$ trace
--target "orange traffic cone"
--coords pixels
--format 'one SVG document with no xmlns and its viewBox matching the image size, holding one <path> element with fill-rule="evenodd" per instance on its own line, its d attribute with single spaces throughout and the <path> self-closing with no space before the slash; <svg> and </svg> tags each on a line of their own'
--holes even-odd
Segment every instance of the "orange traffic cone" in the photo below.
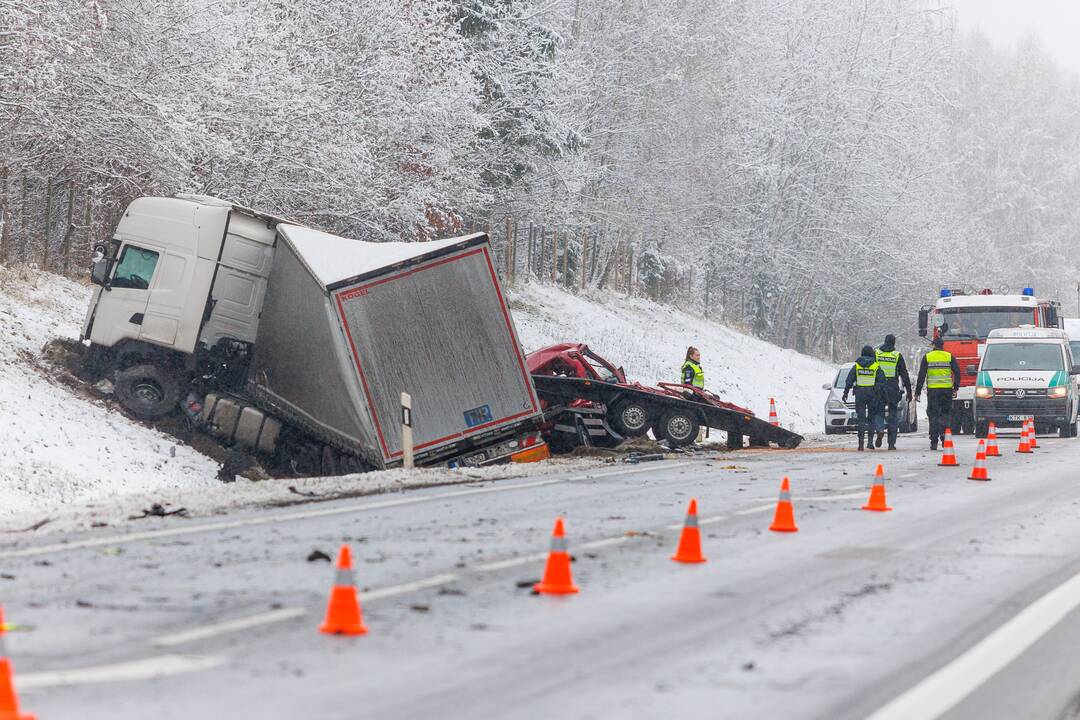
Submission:
<svg viewBox="0 0 1080 720">
<path fill-rule="evenodd" d="M 769 420 L 770 424 L 774 426 L 779 426 L 779 422 L 778 417 L 775 398 L 770 397 L 770 401 Z"/>
<path fill-rule="evenodd" d="M 778 502 L 773 521 L 768 530 L 778 532 L 797 532 L 798 530 L 794 520 L 792 503 L 791 505 L 789 478 L 785 476 L 782 481 Z"/>
<path fill-rule="evenodd" d="M 1027 423 L 1025 422 L 1021 431 L 1019 444 L 1016 451 L 1018 453 L 1030 454 L 1032 452 L 1029 441 Z"/>
<path fill-rule="evenodd" d="M 893 510 L 887 505 L 884 481 L 883 466 L 878 463 L 875 473 L 874 481 L 868 503 L 862 507 L 863 510 L 884 512 Z"/>
<path fill-rule="evenodd" d="M 986 465 L 986 444 L 984 440 L 980 439 L 975 460 L 975 464 L 969 477 L 972 480 L 976 480 L 987 481 L 991 479 L 988 475 Z"/>
<path fill-rule="evenodd" d="M 551 542 L 549 555 L 542 581 L 534 585 L 534 591 L 543 594 L 571 594 L 579 592 L 579 588 L 573 584 L 570 563 L 565 536 L 563 518 L 556 519 Z"/>
<path fill-rule="evenodd" d="M 947 427 L 945 430 L 945 436 L 943 444 L 943 454 L 939 466 L 959 466 L 956 458 L 951 429 Z"/>
<path fill-rule="evenodd" d="M 989 423 L 986 451 L 986 457 L 996 457 L 1001 456 L 997 443 L 996 425 L 992 422 Z"/>
<path fill-rule="evenodd" d="M 1033 450 L 1038 448 L 1037 435 L 1033 419 L 1027 421 L 1028 429 L 1029 447 Z"/>
<path fill-rule="evenodd" d="M 324 622 L 319 628 L 321 633 L 348 635 L 361 635 L 366 633 L 367 629 L 363 624 L 361 608 L 356 588 L 350 548 L 346 545 L 342 545 L 339 554 L 334 584 L 332 589 Z"/>
<path fill-rule="evenodd" d="M 700 533 L 698 521 L 696 499 L 691 499 L 689 505 L 683 529 L 681 533 L 677 552 L 670 558 L 675 561 L 686 563 L 701 563 L 706 562 L 706 558 L 702 554 Z"/>
<path fill-rule="evenodd" d="M 13 668 L 11 662 L 6 656 L 6 651 L 3 645 L 3 636 L 5 632 L 2 609 L 0 607 L 0 720 L 36 720 L 34 715 L 20 712 L 18 700 L 13 686 Z"/>
</svg>

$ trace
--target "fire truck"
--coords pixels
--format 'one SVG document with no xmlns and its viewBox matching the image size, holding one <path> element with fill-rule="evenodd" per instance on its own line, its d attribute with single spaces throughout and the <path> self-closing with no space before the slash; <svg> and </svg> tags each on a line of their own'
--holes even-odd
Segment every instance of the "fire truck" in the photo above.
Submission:
<svg viewBox="0 0 1080 720">
<path fill-rule="evenodd" d="M 1004 288 L 996 294 L 989 288 L 978 290 L 966 288 L 943 288 L 934 306 L 925 306 L 919 310 L 919 336 L 943 337 L 944 349 L 955 357 L 960 368 L 960 387 L 953 402 L 952 415 L 952 432 L 957 433 L 975 433 L 973 401 L 979 363 L 985 349 L 986 340 L 991 330 L 1029 325 L 1058 328 L 1062 326 L 1059 302 L 1037 298 L 1032 287 L 1025 287 L 1020 294 L 1010 294 Z"/>
</svg>

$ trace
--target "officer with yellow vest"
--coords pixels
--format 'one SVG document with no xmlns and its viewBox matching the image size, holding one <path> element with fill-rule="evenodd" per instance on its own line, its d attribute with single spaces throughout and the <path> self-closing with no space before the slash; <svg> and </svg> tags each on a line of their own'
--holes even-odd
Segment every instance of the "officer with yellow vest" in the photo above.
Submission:
<svg viewBox="0 0 1080 720">
<path fill-rule="evenodd" d="M 896 339 L 894 334 L 887 334 L 884 343 L 875 351 L 876 360 L 887 378 L 884 393 L 884 410 L 888 433 L 888 450 L 895 450 L 900 415 L 899 404 L 902 398 L 900 388 L 901 381 L 906 391 L 907 398 L 910 402 L 914 395 L 904 357 L 895 347 Z M 875 446 L 880 449 L 885 432 L 879 431 L 875 439 Z"/>
<path fill-rule="evenodd" d="M 855 396 L 856 414 L 858 422 L 858 450 L 863 451 L 865 446 L 872 450 L 874 446 L 870 436 L 871 432 L 881 432 L 883 428 L 882 412 L 886 379 L 885 374 L 875 357 L 875 350 L 868 344 L 862 348 L 861 355 L 854 364 L 846 380 L 842 399 L 846 403 L 850 391 L 854 386 Z M 864 446 L 864 435 L 868 442 Z"/>
<path fill-rule="evenodd" d="M 943 441 L 945 429 L 951 422 L 952 401 L 960 382 L 960 368 L 955 358 L 948 352 L 943 350 L 943 338 L 935 337 L 932 342 L 934 348 L 922 358 L 919 370 L 915 394 L 915 400 L 919 399 L 924 383 L 927 389 L 927 412 L 930 430 L 930 446 L 933 451 L 937 449 L 939 440 Z"/>
<path fill-rule="evenodd" d="M 696 347 L 690 346 L 687 350 L 685 360 L 681 368 L 681 382 L 685 385 L 690 385 L 695 387 L 704 389 L 704 374 L 701 364 L 701 356 L 700 352 Z"/>
</svg>

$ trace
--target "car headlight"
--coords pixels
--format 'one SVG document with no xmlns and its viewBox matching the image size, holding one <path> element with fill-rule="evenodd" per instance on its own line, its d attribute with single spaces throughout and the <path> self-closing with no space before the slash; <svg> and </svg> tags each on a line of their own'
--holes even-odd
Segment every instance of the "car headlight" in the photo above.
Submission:
<svg viewBox="0 0 1080 720">
<path fill-rule="evenodd" d="M 990 399 L 993 395 L 993 391 L 991 387 L 981 386 L 977 386 L 975 392 L 975 397 L 983 399 Z"/>
<path fill-rule="evenodd" d="M 1048 389 L 1047 395 L 1051 398 L 1063 398 L 1067 396 L 1068 392 L 1067 386 L 1056 386 Z"/>
<path fill-rule="evenodd" d="M 845 404 L 841 401 L 834 398 L 829 400 L 827 404 L 827 408 L 831 410 L 841 410 L 846 408 Z"/>
</svg>

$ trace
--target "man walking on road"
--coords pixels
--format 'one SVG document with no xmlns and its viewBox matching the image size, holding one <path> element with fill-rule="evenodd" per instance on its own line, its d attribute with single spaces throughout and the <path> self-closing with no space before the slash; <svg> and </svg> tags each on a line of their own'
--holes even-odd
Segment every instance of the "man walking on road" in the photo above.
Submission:
<svg viewBox="0 0 1080 720">
<path fill-rule="evenodd" d="M 876 352 L 876 360 L 885 375 L 886 381 L 884 392 L 884 410 L 888 433 L 888 450 L 895 450 L 899 421 L 899 404 L 901 400 L 900 382 L 904 385 L 907 402 L 914 396 L 904 357 L 895 347 L 896 339 L 894 334 L 887 334 L 883 345 Z M 880 449 L 885 432 L 878 430 L 875 441 L 875 446 Z"/>
<path fill-rule="evenodd" d="M 861 355 L 854 364 L 846 380 L 842 399 L 846 403 L 850 391 L 854 386 L 856 411 L 858 423 L 858 451 L 864 450 L 864 435 L 870 450 L 874 447 L 871 432 L 881 432 L 883 428 L 882 407 L 883 395 L 886 381 L 884 373 L 875 358 L 875 350 L 868 345 L 862 348 Z"/>
<path fill-rule="evenodd" d="M 948 352 L 943 350 L 943 338 L 935 337 L 933 341 L 933 349 L 924 356 L 920 365 L 914 399 L 919 400 L 924 383 L 928 393 L 927 414 L 929 420 L 930 446 L 932 450 L 937 450 L 939 441 L 944 441 L 945 428 L 950 425 L 952 401 L 959 386 L 960 378 L 960 370 L 956 359 Z"/>
</svg>

